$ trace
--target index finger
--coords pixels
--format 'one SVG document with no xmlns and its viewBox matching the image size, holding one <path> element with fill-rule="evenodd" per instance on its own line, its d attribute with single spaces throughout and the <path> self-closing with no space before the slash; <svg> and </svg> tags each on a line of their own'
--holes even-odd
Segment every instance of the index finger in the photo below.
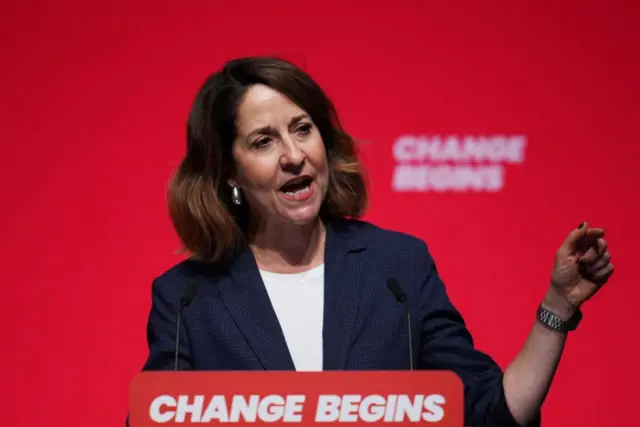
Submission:
<svg viewBox="0 0 640 427">
<path fill-rule="evenodd" d="M 598 254 L 600 245 L 599 242 L 605 234 L 603 229 L 589 229 L 581 239 L 577 242 L 576 247 L 576 252 L 580 253 L 584 256 L 595 256 Z"/>
<path fill-rule="evenodd" d="M 597 239 L 602 237 L 606 234 L 605 233 L 604 229 L 598 228 L 592 228 L 588 229 L 583 239 L 591 240 L 592 239 Z"/>
</svg>

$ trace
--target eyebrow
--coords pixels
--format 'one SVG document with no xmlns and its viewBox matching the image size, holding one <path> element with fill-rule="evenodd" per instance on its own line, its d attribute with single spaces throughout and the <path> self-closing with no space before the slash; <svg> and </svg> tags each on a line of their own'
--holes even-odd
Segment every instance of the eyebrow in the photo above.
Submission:
<svg viewBox="0 0 640 427">
<path fill-rule="evenodd" d="M 255 134 L 264 134 L 273 133 L 274 128 L 268 125 L 252 130 L 247 136 L 248 139 Z M 297 124 L 301 121 L 305 119 L 310 119 L 309 114 L 304 113 L 294 117 L 290 120 L 289 127 L 295 126 Z"/>
</svg>

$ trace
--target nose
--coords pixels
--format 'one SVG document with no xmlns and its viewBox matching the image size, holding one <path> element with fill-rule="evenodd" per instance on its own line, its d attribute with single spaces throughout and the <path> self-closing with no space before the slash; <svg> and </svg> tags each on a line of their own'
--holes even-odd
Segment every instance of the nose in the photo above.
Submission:
<svg viewBox="0 0 640 427">
<path fill-rule="evenodd" d="M 280 160 L 281 167 L 288 172 L 297 173 L 301 170 L 306 158 L 304 151 L 300 147 L 298 142 L 291 139 L 287 139 L 282 146 L 284 146 L 283 153 Z"/>
</svg>

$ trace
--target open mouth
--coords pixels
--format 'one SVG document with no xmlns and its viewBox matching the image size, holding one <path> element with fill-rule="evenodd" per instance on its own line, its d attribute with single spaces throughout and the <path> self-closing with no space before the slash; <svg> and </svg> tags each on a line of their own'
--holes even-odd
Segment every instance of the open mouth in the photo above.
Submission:
<svg viewBox="0 0 640 427">
<path fill-rule="evenodd" d="M 290 180 L 285 183 L 280 189 L 286 196 L 293 197 L 303 194 L 309 191 L 311 184 L 314 180 L 309 176 L 301 176 Z"/>
</svg>

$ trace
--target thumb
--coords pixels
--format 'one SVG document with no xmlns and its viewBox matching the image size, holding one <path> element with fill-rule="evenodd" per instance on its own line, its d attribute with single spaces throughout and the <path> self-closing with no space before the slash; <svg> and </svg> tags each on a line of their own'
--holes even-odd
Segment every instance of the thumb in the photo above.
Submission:
<svg viewBox="0 0 640 427">
<path fill-rule="evenodd" d="M 586 235 L 588 230 L 588 226 L 587 222 L 582 222 L 577 229 L 572 230 L 566 238 L 563 246 L 564 246 L 571 251 L 575 250 L 579 241 Z"/>
</svg>

